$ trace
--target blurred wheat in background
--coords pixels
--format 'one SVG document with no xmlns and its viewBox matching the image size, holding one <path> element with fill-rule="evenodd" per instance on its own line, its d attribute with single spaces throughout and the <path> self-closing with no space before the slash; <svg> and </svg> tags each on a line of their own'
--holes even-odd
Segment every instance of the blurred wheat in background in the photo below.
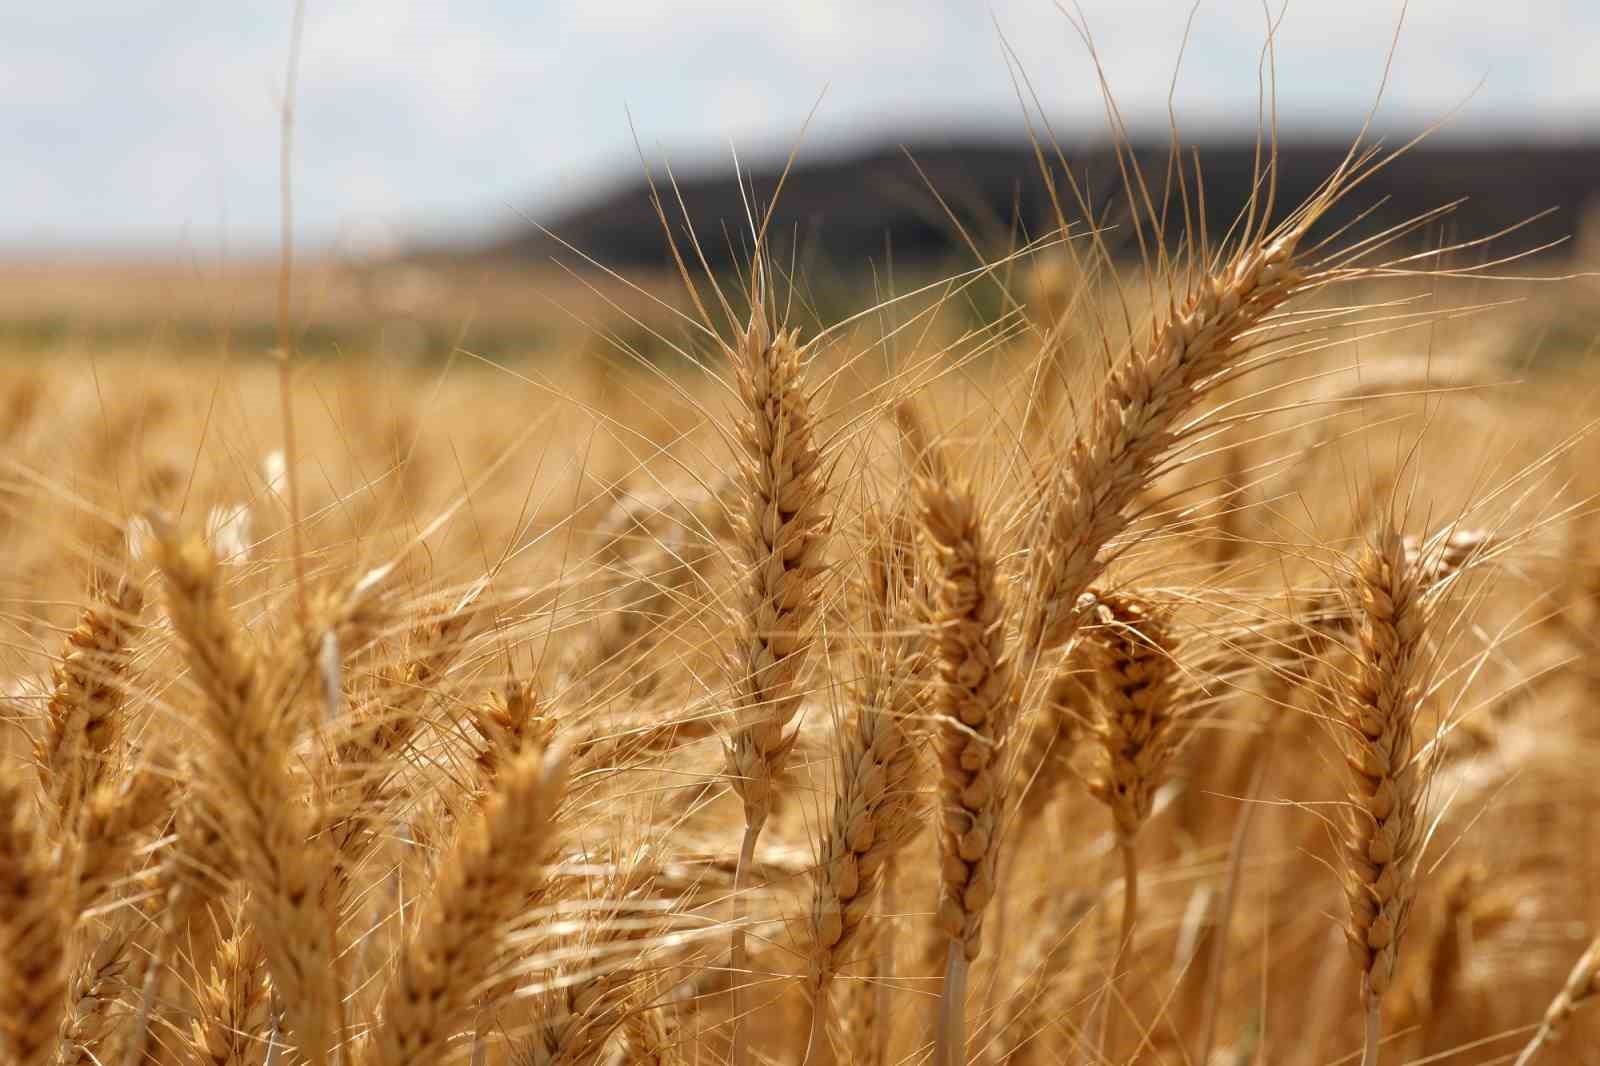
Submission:
<svg viewBox="0 0 1600 1066">
<path fill-rule="evenodd" d="M 723 206 L 746 230 L 704 233 L 668 179 L 654 185 L 655 231 L 671 241 L 671 269 L 607 275 L 577 254 L 533 333 L 519 274 L 492 267 L 467 284 L 428 258 L 351 266 L 312 256 L 292 273 L 283 367 L 266 356 L 275 277 L 265 264 L 183 287 L 154 333 L 105 330 L 165 290 L 156 276 L 83 274 L 65 295 L 14 270 L 13 302 L 87 309 L 59 330 L 12 329 L 0 365 L 0 589 L 5 730 L 0 777 L 0 1048 L 6 1063 L 336 1064 L 1119 1064 L 1600 1063 L 1600 795 L 1593 691 L 1600 580 L 1595 514 L 1592 236 L 1553 251 L 1531 229 L 1483 224 L 1450 197 L 1399 222 L 1375 212 L 1369 189 L 1427 145 L 1387 144 L 1356 126 L 1322 173 L 1290 175 L 1267 122 L 1241 200 L 1220 207 L 1186 144 L 1138 149 L 1111 111 L 1116 195 L 1102 197 L 1030 109 L 1048 217 L 992 251 L 947 213 L 967 264 L 921 277 L 849 263 L 853 305 L 819 292 L 775 223 L 784 190 Z M 486 348 L 461 339 L 432 361 L 445 309 L 470 299 Z"/>
</svg>

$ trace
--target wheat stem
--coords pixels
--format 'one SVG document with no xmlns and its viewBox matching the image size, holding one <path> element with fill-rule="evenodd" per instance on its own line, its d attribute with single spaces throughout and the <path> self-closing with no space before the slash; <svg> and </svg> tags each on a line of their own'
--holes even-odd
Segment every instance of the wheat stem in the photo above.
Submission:
<svg viewBox="0 0 1600 1066">
<path fill-rule="evenodd" d="M 1131 838 L 1124 838 L 1119 841 L 1119 849 L 1123 864 L 1124 880 L 1123 907 L 1119 953 L 1126 953 L 1131 947 L 1136 921 L 1138 901 L 1138 881 L 1139 867 L 1136 841 Z"/>
<path fill-rule="evenodd" d="M 934 1066 L 965 1066 L 965 1006 L 970 962 L 960 940 L 951 940 L 949 945 L 942 992 L 939 1003 Z"/>
<path fill-rule="evenodd" d="M 1375 1001 L 1366 1010 L 1364 1046 L 1361 1066 L 1377 1066 L 1379 1059 L 1379 1052 L 1382 1024 L 1381 1005 Z"/>
<path fill-rule="evenodd" d="M 755 849 L 762 826 L 747 824 L 743 833 L 733 884 L 733 915 L 731 921 L 729 965 L 731 983 L 732 1021 L 731 1062 L 735 1064 L 748 1062 L 748 1030 L 742 1023 L 746 1009 L 746 990 L 749 974 L 747 939 L 748 902 L 744 893 L 747 878 L 753 866 Z"/>
</svg>

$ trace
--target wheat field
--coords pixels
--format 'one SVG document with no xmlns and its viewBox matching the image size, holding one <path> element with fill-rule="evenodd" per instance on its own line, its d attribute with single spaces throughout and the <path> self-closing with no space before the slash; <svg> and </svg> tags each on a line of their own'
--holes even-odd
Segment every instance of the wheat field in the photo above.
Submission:
<svg viewBox="0 0 1600 1066">
<path fill-rule="evenodd" d="M 0 360 L 4 759 L 0 767 L 0 1012 L 7 1063 L 422 1064 L 1231 1064 L 1600 1062 L 1600 836 L 1592 655 L 1600 613 L 1594 379 L 1582 366 L 1595 290 L 1579 254 L 1525 261 L 1517 233 L 1437 240 L 1442 213 L 1395 231 L 1363 227 L 1361 181 L 1387 154 L 1357 141 L 1310 203 L 1275 204 L 1271 148 L 1232 233 L 1187 234 L 1158 176 L 1133 175 L 1121 214 L 1063 208 L 1054 232 L 927 286 L 872 289 L 859 314 L 823 321 L 751 218 L 751 255 L 736 276 L 707 272 L 684 243 L 682 278 L 575 288 L 584 328 L 536 356 L 485 356 L 465 337 L 433 364 L 373 350 L 275 361 L 261 344 L 58 337 Z M 213 288 L 186 297 L 226 320 Z M 133 289 L 80 295 L 134 306 Z M 333 285 L 308 267 L 298 292 Z"/>
</svg>

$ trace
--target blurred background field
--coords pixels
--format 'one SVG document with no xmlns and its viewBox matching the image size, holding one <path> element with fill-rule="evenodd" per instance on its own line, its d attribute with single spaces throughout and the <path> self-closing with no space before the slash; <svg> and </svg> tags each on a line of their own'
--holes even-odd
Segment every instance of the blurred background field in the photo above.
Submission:
<svg viewBox="0 0 1600 1066">
<path fill-rule="evenodd" d="M 1491 234 L 1539 215 L 1514 238 L 1518 249 L 1576 237 L 1533 269 L 1595 261 L 1600 149 L 1591 120 L 1600 104 L 1587 70 L 1600 40 L 1600 16 L 1584 5 L 1411 4 L 1386 67 L 1402 9 L 1387 0 L 1291 6 L 1274 25 L 1275 68 L 1263 61 L 1268 18 L 1255 3 L 1151 0 L 1082 6 L 1099 67 L 1064 14 L 1048 2 L 845 5 L 828 0 L 759 14 L 717 1 L 520 5 L 484 0 L 443 10 L 417 3 L 308 4 L 301 28 L 293 164 L 284 176 L 278 151 L 294 9 L 275 0 L 136 7 L 77 1 L 0 15 L 0 69 L 20 101 L 0 122 L 9 162 L 0 173 L 0 347 L 22 355 L 91 348 L 248 357 L 275 345 L 276 261 L 286 177 L 298 260 L 292 318 L 303 354 L 439 363 L 456 344 L 496 360 L 594 350 L 604 330 L 639 349 L 668 318 L 596 264 L 671 302 L 681 297 L 644 177 L 654 176 L 682 237 L 677 196 L 719 273 L 748 261 L 750 207 L 769 202 L 790 151 L 797 162 L 775 214 L 770 249 L 801 278 L 814 321 L 834 322 L 888 294 L 993 261 L 1052 233 L 1055 223 L 1033 147 L 1083 182 L 1117 255 L 1136 258 L 1098 81 L 1103 76 L 1147 171 L 1161 173 L 1169 118 L 1206 176 L 1206 226 L 1218 237 L 1249 195 L 1258 128 L 1272 118 L 1282 152 L 1280 203 L 1300 203 L 1366 121 L 1392 146 L 1437 123 L 1443 128 L 1352 198 L 1374 229 L 1462 199 L 1464 207 L 1418 242 Z M 995 286 L 970 287 L 962 314 L 980 321 L 1004 311 Z"/>
</svg>

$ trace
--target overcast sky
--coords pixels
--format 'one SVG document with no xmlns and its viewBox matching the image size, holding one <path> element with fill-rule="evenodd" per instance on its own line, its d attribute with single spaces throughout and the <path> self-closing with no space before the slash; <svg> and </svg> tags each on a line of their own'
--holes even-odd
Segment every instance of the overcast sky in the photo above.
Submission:
<svg viewBox="0 0 1600 1066">
<path fill-rule="evenodd" d="M 351 241 L 389 226 L 404 232 L 487 226 L 554 209 L 640 171 L 626 115 L 630 112 L 647 158 L 685 169 L 731 165 L 730 144 L 751 157 L 786 149 L 819 96 L 822 103 L 803 150 L 819 154 L 878 133 L 899 138 L 951 127 L 1017 136 L 1023 128 L 1001 38 L 1013 47 L 1053 121 L 1077 133 L 1102 120 L 1094 69 L 1078 36 L 1052 0 L 307 0 L 294 184 L 299 231 L 307 242 Z M 0 249 L 139 246 L 250 249 L 271 245 L 278 221 L 278 118 L 290 32 L 292 0 L 20 0 L 0 7 Z M 1600 2 L 1589 0 L 1411 0 L 1383 112 L 1399 125 L 1433 120 L 1466 99 L 1456 133 L 1507 129 L 1553 137 L 1600 133 Z M 1278 40 L 1280 117 L 1285 131 L 1307 124 L 1348 136 L 1371 106 L 1400 8 L 1399 0 L 1291 0 Z M 1186 130 L 1253 126 L 1264 17 L 1260 0 L 1201 0 L 1176 90 L 1177 111 Z M 1079 0 L 1119 104 L 1135 123 L 1160 123 L 1191 0 Z"/>
</svg>

